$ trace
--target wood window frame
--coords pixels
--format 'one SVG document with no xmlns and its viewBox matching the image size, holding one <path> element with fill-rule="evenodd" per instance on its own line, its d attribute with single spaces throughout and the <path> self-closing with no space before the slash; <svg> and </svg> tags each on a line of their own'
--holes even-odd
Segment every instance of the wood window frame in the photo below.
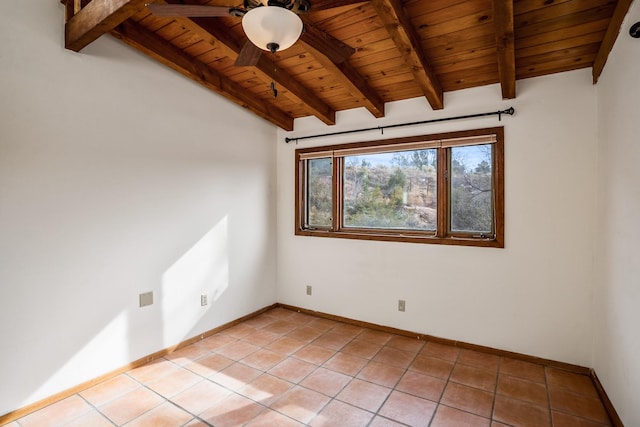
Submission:
<svg viewBox="0 0 640 427">
<path fill-rule="evenodd" d="M 493 127 L 480 129 L 380 140 L 295 149 L 295 235 L 307 236 L 402 242 L 504 248 L 504 127 Z M 370 152 L 408 150 L 421 145 L 426 146 L 433 142 L 470 139 L 495 135 L 492 154 L 494 235 L 480 237 L 462 233 L 450 232 L 450 194 L 448 180 L 451 145 L 437 148 L 437 166 L 436 170 L 437 182 L 437 223 L 435 233 L 415 230 L 372 229 L 346 228 L 342 226 L 343 199 L 342 194 L 342 175 L 344 171 L 344 153 L 362 152 L 364 154 Z M 303 162 L 308 158 L 331 157 L 333 170 L 332 187 L 333 214 L 331 228 L 315 229 L 304 228 L 306 210 L 304 197 L 306 177 Z M 458 145 L 465 146 L 464 141 Z"/>
</svg>

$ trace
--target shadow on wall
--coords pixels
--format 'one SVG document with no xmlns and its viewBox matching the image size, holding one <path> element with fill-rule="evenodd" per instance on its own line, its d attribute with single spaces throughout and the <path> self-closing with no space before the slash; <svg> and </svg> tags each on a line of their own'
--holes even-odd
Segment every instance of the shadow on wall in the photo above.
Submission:
<svg viewBox="0 0 640 427">
<path fill-rule="evenodd" d="M 0 408 L 0 414 L 28 405 L 58 392 L 56 387 L 62 384 L 78 384 L 97 376 L 92 367 L 110 366 L 109 370 L 118 368 L 143 356 L 177 344 L 207 326 L 198 324 L 229 287 L 228 217 L 224 217 L 162 274 L 162 284 L 154 290 L 154 304 L 147 307 L 122 309 L 101 305 L 90 319 L 78 319 L 64 327 L 69 318 L 62 313 L 54 318 L 48 328 L 60 329 L 60 334 L 31 340 L 30 348 L 22 350 L 30 354 L 33 360 L 41 360 L 48 346 L 53 346 L 57 349 L 64 348 L 72 341 L 65 332 L 85 336 L 86 344 L 76 352 L 65 357 L 55 357 L 44 358 L 44 363 L 38 363 L 32 368 L 31 383 L 21 380 L 27 390 L 32 390 L 28 397 L 13 402 L 18 404 L 16 408 Z M 199 306 L 201 295 L 207 295 L 207 305 Z M 98 295 L 91 295 L 97 301 L 110 301 Z M 106 313 L 118 313 L 108 321 Z M 57 359 L 60 368 L 52 368 Z M 8 379 L 7 385 L 19 379 Z M 54 354 L 60 355 L 59 349 Z"/>
</svg>

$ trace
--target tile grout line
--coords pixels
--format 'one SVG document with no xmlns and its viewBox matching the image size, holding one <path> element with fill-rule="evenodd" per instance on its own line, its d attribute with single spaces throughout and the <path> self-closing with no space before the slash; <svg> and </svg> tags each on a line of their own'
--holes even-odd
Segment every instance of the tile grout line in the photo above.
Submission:
<svg viewBox="0 0 640 427">
<path fill-rule="evenodd" d="M 162 395 L 158 392 L 149 387 L 145 384 L 132 377 L 132 379 L 139 383 L 142 387 L 158 396 L 165 401 L 161 403 L 140 414 L 136 417 L 124 423 L 125 424 L 131 423 L 135 420 L 140 418 L 146 414 L 156 409 L 165 403 L 169 403 L 179 408 L 184 410 L 187 414 L 191 415 L 193 418 L 186 422 L 191 422 L 195 418 L 197 418 L 197 416 L 176 404 L 169 398 Z M 163 356 L 155 360 L 161 359 L 178 367 L 179 368 L 183 368 L 171 360 Z M 199 382 L 193 385 L 194 386 L 203 381 L 199 381 Z M 195 374 L 197 375 L 204 379 L 201 375 Z M 163 377 L 169 376 L 168 374 Z"/>
<path fill-rule="evenodd" d="M 336 392 L 334 396 L 330 396 L 318 391 L 308 388 L 301 384 L 303 381 L 321 368 L 345 375 L 347 375 L 343 373 L 323 366 L 339 353 L 345 354 L 350 356 L 359 357 L 351 354 L 340 351 L 352 343 L 353 343 L 362 332 L 362 330 L 356 334 L 346 343 L 337 349 L 329 348 L 321 346 L 320 347 L 326 348 L 334 352 L 334 354 L 320 365 L 316 365 L 316 368 L 302 379 L 296 385 L 302 388 L 325 395 L 329 398 L 329 401 L 319 410 L 311 421 L 317 417 L 328 405 L 335 401 L 345 404 L 357 409 L 372 413 L 371 411 L 367 411 L 366 409 L 355 406 L 347 402 L 337 399 L 337 396 L 350 384 L 355 380 L 357 375 L 364 367 L 364 366 L 354 375 L 348 375 L 350 379 L 340 390 Z M 312 343 L 323 335 L 322 333 L 321 335 L 308 342 L 302 349 L 314 344 Z M 332 331 L 338 325 L 336 325 L 323 332 L 327 333 Z M 290 357 L 298 359 L 293 353 Z M 371 359 L 367 359 L 369 363 Z M 381 350 L 379 349 L 376 354 Z M 334 333 L 339 333 L 337 332 L 331 332 Z"/>
<path fill-rule="evenodd" d="M 337 399 L 337 396 L 349 386 L 353 381 L 357 379 L 361 381 L 365 381 L 356 377 L 362 372 L 362 371 L 384 347 L 383 344 L 371 357 L 370 359 L 366 359 L 367 361 L 354 375 L 350 375 L 351 378 L 349 382 L 348 382 L 332 397 L 330 401 L 327 405 L 333 401 L 337 401 L 358 409 L 367 411 L 373 415 L 371 419 L 366 425 L 370 425 L 376 417 L 379 410 L 384 404 L 385 400 L 381 404 L 376 412 L 368 411 L 366 409 L 356 406 L 344 401 Z M 364 328 L 354 336 L 351 340 L 337 351 L 338 352 L 343 349 L 347 346 L 355 341 L 358 336 L 362 334 Z M 349 354 L 348 352 L 343 354 Z"/>
<path fill-rule="evenodd" d="M 357 377 L 357 376 L 375 357 L 386 346 L 386 342 L 369 358 L 367 358 L 343 352 L 342 350 L 357 339 L 361 334 L 365 328 L 360 328 L 363 329 L 356 334 L 346 343 L 337 349 L 330 348 L 334 353 L 332 357 L 324 361 L 322 365 L 318 365 L 316 369 L 305 377 L 306 378 L 321 367 L 330 371 L 345 375 L 347 375 L 343 373 L 332 369 L 328 367 L 324 367 L 324 365 L 339 353 L 367 360 L 367 362 L 353 375 L 348 375 L 351 379 L 333 396 L 329 396 L 329 401 L 319 410 L 311 421 L 317 417 L 331 402 L 336 401 L 347 405 L 353 408 L 367 412 L 373 415 L 373 416 L 369 424 L 374 420 L 376 416 L 381 416 L 378 413 L 390 395 L 394 388 L 390 388 L 390 392 L 380 405 L 378 409 L 374 412 L 368 410 L 344 401 L 337 398 L 338 395 L 348 387 L 353 381 L 357 379 L 364 382 L 387 388 L 389 388 Z M 327 333 L 333 331 L 337 325 L 336 325 L 324 332 Z M 308 390 L 315 391 L 307 388 L 300 384 L 297 385 Z M 316 340 L 313 340 L 306 345 L 311 345 Z M 340 332 L 331 332 L 335 334 Z M 340 323 L 347 324 L 343 322 L 337 322 Z M 369 341 L 363 340 L 364 341 L 370 343 Z M 396 384 L 401 380 L 399 379 Z M 301 383 L 304 379 L 300 381 Z"/>
<path fill-rule="evenodd" d="M 225 357 L 233 362 L 212 376 L 222 372 L 233 365 L 238 364 L 262 372 L 257 377 L 252 379 L 250 383 L 245 383 L 236 390 L 230 389 L 227 385 L 221 384 L 215 381 L 209 377 L 203 377 L 205 381 L 208 381 L 219 386 L 228 391 L 229 391 L 229 395 L 222 398 L 217 403 L 222 402 L 230 397 L 235 395 L 240 396 L 249 400 L 253 402 L 262 407 L 262 408 L 256 415 L 252 420 L 254 419 L 267 410 L 273 410 L 263 403 L 257 401 L 250 397 L 244 395 L 239 392 L 243 387 L 247 386 L 256 379 L 265 374 L 272 375 L 267 373 L 269 372 L 248 365 L 241 361 L 252 355 L 265 348 L 265 346 L 277 341 L 287 334 L 277 334 L 280 336 L 264 346 L 255 346 L 259 348 L 240 358 L 230 358 L 217 352 L 219 350 L 234 343 L 242 342 L 247 344 L 251 344 L 246 341 L 243 338 L 250 335 L 251 333 L 248 334 L 238 338 L 229 334 L 224 334 L 236 340 L 231 342 L 230 342 L 210 351 L 211 354 L 216 354 L 222 357 Z M 209 426 L 213 426 L 208 422 L 202 418 L 198 415 L 196 415 L 195 418 L 202 421 Z M 258 328 L 251 327 L 257 331 L 264 330 L 264 327 L 268 326 L 268 324 Z M 284 381 L 288 382 L 290 381 L 277 377 L 275 377 Z M 276 366 L 283 361 L 280 361 L 273 366 Z M 276 411 L 282 415 L 287 416 L 277 411 Z M 207 411 L 207 408 L 203 413 Z M 203 375 L 197 374 L 201 376 Z M 188 411 L 190 414 L 192 413 Z"/>
<path fill-rule="evenodd" d="M 98 407 L 94 405 L 80 394 L 81 393 L 77 393 L 76 396 L 77 396 L 84 401 L 94 410 L 99 414 L 101 415 L 109 422 L 114 426 L 118 426 L 114 421 L 109 418 L 106 414 L 102 413 Z M 83 416 L 87 414 L 83 414 L 82 416 Z M 76 420 L 80 418 L 79 416 Z"/>
<path fill-rule="evenodd" d="M 409 370 L 409 368 L 415 360 L 419 354 L 419 350 L 418 350 L 407 366 L 402 374 L 394 384 L 391 388 L 390 392 L 380 405 L 374 416 L 374 418 L 377 416 L 383 416 L 379 412 L 384 406 L 388 401 L 390 397 L 396 389 L 396 387 Z M 377 355 L 387 344 L 394 337 L 392 336 L 382 347 L 376 354 Z M 435 414 L 435 409 L 434 411 L 434 415 L 431 416 L 430 424 Z M 399 389 L 398 392 L 402 392 Z M 419 397 L 418 395 L 413 397 Z M 392 420 L 395 422 L 398 420 Z M 425 343 L 422 347 L 427 344 Z M 412 394 L 406 393 L 410 395 Z M 400 349 L 395 348 L 398 350 Z M 437 409 L 437 402 L 436 407 Z M 424 399 L 427 400 L 429 399 Z"/>
<path fill-rule="evenodd" d="M 358 378 L 360 380 L 372 384 L 391 389 L 385 398 L 381 403 L 375 412 L 373 412 L 373 417 L 367 425 L 370 425 L 374 421 L 376 417 L 383 417 L 388 420 L 389 418 L 383 416 L 379 412 L 384 406 L 393 392 L 397 384 L 402 376 L 394 383 L 393 387 L 387 387 L 364 379 Z M 369 363 L 373 362 L 373 360 L 382 350 L 391 339 L 391 336 L 385 343 L 380 345 L 380 347 L 370 359 L 368 359 L 368 363 L 360 369 L 354 378 L 355 379 Z M 392 421 L 398 422 L 396 419 Z"/>
<path fill-rule="evenodd" d="M 355 335 L 346 343 L 337 349 L 327 348 L 335 353 L 328 359 L 324 361 L 321 365 L 317 365 L 313 363 L 311 363 L 315 368 L 296 383 L 292 383 L 285 379 L 276 376 L 276 378 L 286 381 L 292 384 L 294 386 L 291 388 L 297 387 L 317 393 L 324 394 L 315 390 L 310 389 L 301 384 L 303 381 L 321 368 L 323 368 L 335 372 L 340 373 L 342 372 L 335 371 L 323 365 L 333 358 L 336 354 L 341 353 L 341 350 L 354 341 L 362 332 L 361 330 Z M 316 413 L 310 421 L 310 422 L 318 416 L 331 402 L 336 401 L 343 403 L 358 409 L 363 409 L 337 399 L 337 395 L 347 387 L 356 377 L 357 373 L 354 375 L 348 375 L 351 377 L 350 381 L 345 384 L 334 396 L 328 396 L 326 395 L 329 399 L 326 404 L 321 407 Z M 333 330 L 339 325 L 333 325 L 332 327 L 326 330 L 321 334 L 317 337 L 310 341 L 305 341 L 305 345 L 288 355 L 286 357 L 281 363 L 290 358 L 293 358 L 298 360 L 302 360 L 303 362 L 310 363 L 298 358 L 294 355 L 296 352 L 301 350 L 307 347 L 323 335 L 327 333 L 338 333 Z M 265 410 L 272 410 L 290 419 L 294 420 L 294 419 L 283 413 L 269 407 L 265 407 L 265 408 L 261 413 Z M 284 398 L 287 393 L 271 403 L 273 404 Z M 295 329 L 282 335 L 282 337 L 286 337 L 290 333 L 296 330 Z M 268 371 L 263 371 L 262 370 L 263 374 L 274 375 L 267 372 Z M 364 367 L 357 372 L 359 373 Z M 347 352 L 342 354 L 348 354 Z M 238 363 L 242 363 L 239 360 Z M 341 322 L 337 322 L 340 323 L 345 323 Z M 278 340 L 276 339 L 274 342 Z M 378 352 L 383 348 L 381 348 Z M 326 347 L 320 346 L 326 348 Z"/>
<path fill-rule="evenodd" d="M 393 338 L 393 333 L 392 336 L 383 344 L 374 344 L 376 345 L 380 345 L 380 348 L 375 352 L 364 366 L 353 377 L 353 379 L 357 379 L 364 382 L 386 388 L 388 388 L 390 391 L 380 404 L 375 412 L 369 411 L 368 412 L 373 414 L 373 416 L 367 425 L 369 426 L 375 421 L 376 417 L 380 417 L 402 425 L 408 425 L 398 420 L 393 420 L 381 414 L 380 415 L 380 411 L 385 405 L 395 389 L 396 385 L 400 382 L 401 378 L 405 375 L 408 370 L 408 367 L 405 371 L 391 387 L 387 387 L 364 379 L 358 378 L 357 377 L 368 364 L 374 361 L 373 359 L 386 347 L 389 341 Z M 409 364 L 409 367 L 417 356 L 418 352 L 416 352 L 416 355 Z M 359 409 L 363 409 L 356 406 L 353 406 Z"/>
<path fill-rule="evenodd" d="M 329 396 L 329 401 L 319 409 L 313 417 L 309 422 L 311 422 L 318 417 L 321 412 L 332 402 L 335 400 L 338 395 L 355 379 L 355 375 L 348 375 L 352 378 L 333 396 Z M 310 390 L 300 384 L 305 379 L 309 377 L 313 372 L 315 372 L 326 363 L 329 361 L 345 347 L 355 340 L 356 337 L 362 333 L 360 330 L 355 336 L 351 338 L 351 340 L 346 343 L 341 347 L 334 352 L 333 356 L 328 359 L 321 365 L 316 367 L 316 369 L 304 377 L 297 385 L 306 389 Z M 324 333 L 326 333 L 334 329 L 338 325 L 336 325 L 331 328 Z M 341 403 L 343 401 L 337 400 Z M 313 341 L 308 344 L 309 346 Z M 328 368 L 324 369 L 332 370 Z M 338 371 L 333 371 L 336 372 Z M 314 391 L 316 390 L 311 390 Z M 363 408 L 358 408 L 361 409 Z"/>
<path fill-rule="evenodd" d="M 474 351 L 476 350 L 460 349 L 456 358 L 454 365 L 447 381 L 447 384 L 451 383 L 470 388 L 484 392 L 490 393 L 489 391 L 475 386 L 458 382 L 451 380 L 451 376 L 452 376 L 456 366 L 460 365 L 477 369 L 481 369 L 485 371 L 489 370 L 478 366 L 469 364 L 459 360 L 460 358 L 460 354 L 463 350 Z M 489 417 L 484 416 L 466 409 L 463 409 L 452 406 L 446 404 L 442 404 L 443 406 L 450 407 L 457 410 L 483 418 L 488 420 L 490 424 L 494 421 L 493 416 L 493 410 L 495 403 L 496 394 L 497 386 L 497 378 L 496 380 L 496 386 L 494 386 L 494 389 L 492 401 L 492 406 Z M 500 360 L 499 360 L 497 369 L 499 369 Z M 498 374 L 496 371 L 496 379 Z"/>
<path fill-rule="evenodd" d="M 549 381 L 548 376 L 548 371 L 547 366 L 543 367 L 544 373 L 545 384 L 547 395 L 550 421 L 550 425 L 553 427 L 554 423 L 553 418 L 553 411 L 552 406 L 551 393 Z"/>
<path fill-rule="evenodd" d="M 450 382 L 450 380 L 458 360 L 460 353 L 459 349 L 455 358 L 452 362 L 451 370 L 448 375 L 444 386 L 432 418 L 430 421 L 429 426 L 433 423 L 436 414 L 440 406 L 448 406 L 444 404 L 443 405 L 442 401 L 445 392 Z M 426 346 L 429 341 L 424 345 Z M 461 409 L 455 408 L 459 410 Z"/>
<path fill-rule="evenodd" d="M 496 400 L 498 396 L 497 389 L 498 391 L 498 386 L 500 378 L 500 370 L 502 365 L 503 359 L 503 357 L 499 357 L 498 362 L 498 364 L 495 379 L 496 377 L 496 382 L 494 387 L 493 396 L 492 406 L 491 410 L 490 423 L 492 423 L 495 419 L 495 412 Z"/>
<path fill-rule="evenodd" d="M 129 377 L 138 383 L 141 387 L 146 389 L 163 399 L 164 399 L 164 402 L 157 405 L 125 423 L 126 424 L 132 422 L 167 402 L 191 415 L 192 419 L 188 420 L 187 424 L 195 419 L 200 420 L 209 426 L 213 425 L 201 418 L 199 414 L 195 414 L 183 407 L 173 401 L 172 398 L 165 397 L 148 386 L 144 383 L 131 376 L 126 373 Z M 155 360 L 164 359 L 164 362 L 170 363 L 178 368 L 186 370 L 200 377 L 201 380 L 171 397 L 174 397 L 179 394 L 190 389 L 203 382 L 207 381 L 221 387 L 230 392 L 230 395 L 235 394 L 241 395 L 240 394 L 224 385 L 216 382 L 211 379 L 200 374 L 192 371 L 187 368 L 176 363 L 174 361 L 163 356 Z M 209 351 L 210 354 L 202 356 L 192 361 L 194 363 L 199 360 L 212 354 L 219 354 L 214 351 Z M 230 342 L 219 347 L 220 348 L 241 341 L 237 338 L 236 341 Z M 219 400 L 222 401 L 230 396 L 227 396 Z M 234 360 L 234 363 L 241 363 L 240 361 Z"/>
<path fill-rule="evenodd" d="M 254 419 L 267 410 L 270 410 L 276 412 L 281 415 L 298 422 L 298 421 L 288 415 L 270 407 L 272 405 L 279 401 L 289 394 L 293 388 L 297 387 L 317 393 L 317 391 L 309 389 L 299 384 L 319 369 L 323 365 L 318 365 L 300 359 L 293 356 L 296 352 L 301 350 L 309 345 L 318 338 L 326 333 L 330 332 L 335 326 L 333 326 L 326 330 L 319 336 L 310 342 L 304 341 L 305 343 L 302 347 L 285 356 L 285 358 L 269 369 L 271 369 L 281 363 L 291 358 L 314 365 L 314 369 L 297 382 L 292 382 L 287 379 L 279 377 L 263 370 L 258 370 L 264 374 L 269 375 L 284 381 L 292 385 L 292 387 L 285 393 L 277 399 L 272 402 L 269 406 L 260 403 L 249 397 L 243 395 L 237 392 L 232 391 L 264 407 L 253 419 Z M 264 349 L 270 344 L 288 336 L 288 334 L 296 330 L 297 328 L 280 335 L 281 336 L 265 346 L 259 348 Z M 310 421 L 311 421 L 334 399 L 328 395 L 329 401 L 319 409 Z M 249 366 L 241 362 L 242 359 L 234 362 L 243 364 L 245 366 Z M 339 350 L 330 349 L 334 351 L 334 356 Z M 327 361 L 331 359 L 330 357 Z M 246 386 L 250 384 L 245 384 Z"/>
</svg>

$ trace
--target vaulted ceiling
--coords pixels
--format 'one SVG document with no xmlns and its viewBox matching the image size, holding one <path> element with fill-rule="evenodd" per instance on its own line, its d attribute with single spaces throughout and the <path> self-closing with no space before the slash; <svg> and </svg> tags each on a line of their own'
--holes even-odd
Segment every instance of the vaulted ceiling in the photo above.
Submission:
<svg viewBox="0 0 640 427">
<path fill-rule="evenodd" d="M 246 108 L 283 129 L 292 131 L 294 118 L 314 116 L 328 125 L 335 124 L 335 112 L 364 106 L 374 117 L 383 117 L 386 102 L 424 96 L 433 109 L 444 109 L 443 92 L 500 83 L 504 100 L 516 98 L 516 80 L 582 68 L 592 67 L 593 81 L 597 82 L 632 0 L 310 0 L 311 10 L 302 16 L 306 30 L 292 48 L 274 53 L 263 52 L 253 66 L 237 66 L 236 60 L 246 42 L 239 17 L 162 17 L 151 13 L 147 3 L 164 3 L 156 0 L 66 0 L 66 47 L 77 52 L 102 35 L 108 33 L 211 90 Z M 243 0 L 167 0 L 172 3 L 235 7 L 243 7 Z M 270 86 L 273 81 L 277 90 L 277 97 Z"/>
</svg>

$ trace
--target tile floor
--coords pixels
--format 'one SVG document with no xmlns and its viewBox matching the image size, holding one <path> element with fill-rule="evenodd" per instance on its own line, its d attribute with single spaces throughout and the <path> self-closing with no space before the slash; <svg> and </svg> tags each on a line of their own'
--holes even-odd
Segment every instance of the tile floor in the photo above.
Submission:
<svg viewBox="0 0 640 427">
<path fill-rule="evenodd" d="M 340 427 L 363 426 L 482 426 L 493 427 L 516 426 L 597 426 L 610 425 L 604 408 L 589 377 L 503 357 L 418 340 L 320 318 L 280 308 L 276 308 L 160 359 L 121 375 L 11 423 L 9 427 L 48 426 L 167 426 L 323 426 Z"/>
</svg>

